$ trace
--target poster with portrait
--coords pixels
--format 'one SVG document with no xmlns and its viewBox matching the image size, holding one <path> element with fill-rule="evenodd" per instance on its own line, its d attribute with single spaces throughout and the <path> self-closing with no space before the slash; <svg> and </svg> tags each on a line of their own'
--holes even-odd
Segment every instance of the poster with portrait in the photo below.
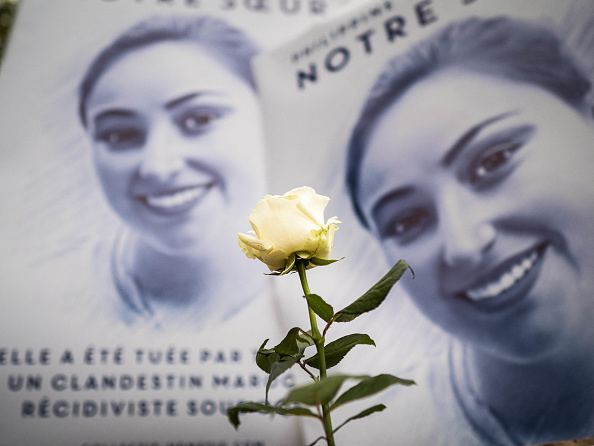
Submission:
<svg viewBox="0 0 594 446">
<path fill-rule="evenodd" d="M 399 259 L 406 259 L 416 275 L 406 273 L 379 311 L 357 318 L 357 331 L 370 334 L 377 347 L 357 347 L 355 357 L 341 362 L 336 369 L 348 373 L 389 373 L 415 380 L 418 386 L 396 389 L 364 403 L 359 409 L 385 402 L 387 409 L 360 422 L 360 428 L 347 426 L 336 435 L 339 444 L 476 445 L 526 445 L 594 436 L 593 318 L 594 234 L 592 230 L 594 147 L 593 96 L 594 70 L 594 5 L 591 1 L 405 0 L 398 2 L 369 1 L 358 5 L 256 60 L 254 65 L 263 105 L 269 161 L 271 186 L 277 194 L 305 184 L 332 198 L 327 211 L 342 221 L 334 242 L 334 258 L 346 257 L 336 264 L 312 270 L 309 287 L 337 309 L 359 296 Z M 278 281 L 287 294 L 298 293 L 296 284 Z M 345 409 L 337 416 L 336 424 L 358 412 Z M 315 440 L 317 433 L 312 427 L 306 438 Z"/>
<path fill-rule="evenodd" d="M 263 400 L 267 376 L 254 364 L 254 353 L 263 340 L 283 334 L 265 267 L 246 259 L 237 245 L 237 233 L 245 230 L 252 207 L 266 192 L 266 170 L 260 113 L 250 63 L 253 57 L 339 10 L 346 1 L 310 0 L 54 0 L 22 0 L 0 72 L 0 207 L 2 218 L 0 233 L 0 446 L 160 445 L 249 445 L 302 444 L 300 426 L 291 420 L 247 416 L 237 432 L 226 419 L 226 408 L 243 400 Z M 296 381 L 290 372 L 272 386 L 271 402 Z"/>
</svg>

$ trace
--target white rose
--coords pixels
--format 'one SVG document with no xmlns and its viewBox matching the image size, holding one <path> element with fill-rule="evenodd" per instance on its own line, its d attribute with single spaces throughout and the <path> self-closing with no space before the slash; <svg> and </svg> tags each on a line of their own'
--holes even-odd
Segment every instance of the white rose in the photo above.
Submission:
<svg viewBox="0 0 594 446">
<path fill-rule="evenodd" d="M 281 196 L 266 196 L 258 202 L 249 219 L 251 225 L 253 229 L 246 234 L 239 233 L 239 245 L 248 258 L 257 258 L 266 264 L 271 271 L 283 271 L 286 267 L 287 261 L 293 253 L 303 259 L 317 258 L 322 259 L 328 259 L 333 246 L 334 233 L 338 228 L 338 221 L 336 217 L 331 217 L 324 225 L 324 211 L 329 201 L 328 197 L 316 194 L 313 188 L 307 187 L 301 187 L 292 190 Z M 310 263 L 309 267 L 315 266 Z"/>
</svg>

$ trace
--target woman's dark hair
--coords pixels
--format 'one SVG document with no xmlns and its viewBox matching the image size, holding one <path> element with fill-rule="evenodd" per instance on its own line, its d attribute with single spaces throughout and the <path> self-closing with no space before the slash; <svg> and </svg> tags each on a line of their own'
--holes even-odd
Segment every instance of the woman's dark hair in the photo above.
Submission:
<svg viewBox="0 0 594 446">
<path fill-rule="evenodd" d="M 198 44 L 228 66 L 230 70 L 246 81 L 251 87 L 255 88 L 254 80 L 252 76 L 250 61 L 259 51 L 258 47 L 241 31 L 228 25 L 225 21 L 211 16 L 158 16 L 142 21 L 125 32 L 98 54 L 89 67 L 79 87 L 79 100 L 78 113 L 83 126 L 87 126 L 86 111 L 86 103 L 95 85 L 104 72 L 117 60 L 131 51 L 156 43 L 167 41 L 188 41 Z"/>
<path fill-rule="evenodd" d="M 363 157 L 368 134 L 378 117 L 412 85 L 440 69 L 458 67 L 472 71 L 506 78 L 539 86 L 557 96 L 573 107 L 580 108 L 591 86 L 589 81 L 580 71 L 556 35 L 547 29 L 524 21 L 502 17 L 488 19 L 471 18 L 451 24 L 420 43 L 405 53 L 391 60 L 373 86 L 351 135 L 347 151 L 346 183 L 354 210 L 364 226 L 369 227 L 356 198 L 360 177 L 360 167 Z"/>
</svg>

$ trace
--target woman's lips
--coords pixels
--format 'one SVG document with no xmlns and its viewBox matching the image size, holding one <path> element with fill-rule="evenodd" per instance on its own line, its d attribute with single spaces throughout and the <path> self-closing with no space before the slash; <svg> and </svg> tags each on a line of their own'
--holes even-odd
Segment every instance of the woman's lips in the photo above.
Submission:
<svg viewBox="0 0 594 446">
<path fill-rule="evenodd" d="M 546 243 L 522 253 L 504 262 L 492 272 L 480 278 L 472 285 L 457 294 L 459 296 L 474 302 L 487 302 L 493 300 L 507 300 L 516 297 L 523 297 L 536 279 L 536 271 L 542 257 L 546 249 L 547 245 Z"/>
<path fill-rule="evenodd" d="M 465 296 L 470 299 L 476 301 L 496 297 L 513 286 L 513 285 L 519 281 L 533 268 L 538 258 L 537 253 L 534 251 L 522 259 L 497 279 L 483 286 L 476 288 L 471 288 L 464 292 Z"/>
<path fill-rule="evenodd" d="M 207 184 L 187 187 L 164 193 L 152 194 L 143 196 L 141 199 L 146 205 L 155 210 L 169 213 L 182 211 L 191 208 L 196 203 L 205 195 L 206 195 L 214 183 L 209 183 Z"/>
</svg>

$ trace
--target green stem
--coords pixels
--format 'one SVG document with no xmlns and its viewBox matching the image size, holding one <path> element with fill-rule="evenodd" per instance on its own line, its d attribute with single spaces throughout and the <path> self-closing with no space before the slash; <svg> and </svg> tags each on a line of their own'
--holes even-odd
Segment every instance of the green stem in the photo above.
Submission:
<svg viewBox="0 0 594 446">
<path fill-rule="evenodd" d="M 320 364 L 320 378 L 321 380 L 326 378 L 326 365 L 324 345 L 324 339 L 320 334 L 315 313 L 308 303 L 308 309 L 312 332 L 312 334 L 317 351 Z M 324 429 L 328 446 L 335 446 L 332 426 L 329 408 L 328 404 L 322 404 L 322 412 Z M 304 293 L 307 295 L 311 294 L 307 281 L 306 274 L 306 270 L 307 260 L 296 258 L 296 266 Z"/>
</svg>

